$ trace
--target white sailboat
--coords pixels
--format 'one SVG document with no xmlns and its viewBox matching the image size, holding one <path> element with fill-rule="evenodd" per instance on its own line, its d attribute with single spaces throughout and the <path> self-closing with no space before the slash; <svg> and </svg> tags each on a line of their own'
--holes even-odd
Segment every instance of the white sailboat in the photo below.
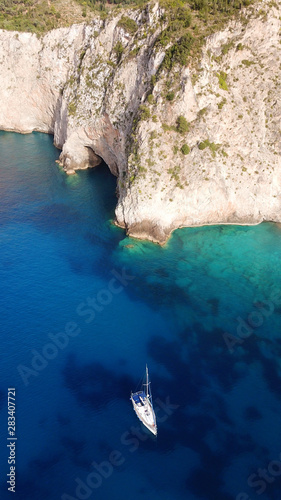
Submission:
<svg viewBox="0 0 281 500">
<path fill-rule="evenodd" d="M 132 393 L 130 398 L 132 402 L 135 411 L 138 417 L 145 426 L 155 435 L 157 435 L 157 431 L 156 418 L 152 402 L 152 398 L 149 379 L 148 369 L 146 365 L 146 383 L 143 384 L 144 388 L 143 390 L 138 392 Z"/>
</svg>

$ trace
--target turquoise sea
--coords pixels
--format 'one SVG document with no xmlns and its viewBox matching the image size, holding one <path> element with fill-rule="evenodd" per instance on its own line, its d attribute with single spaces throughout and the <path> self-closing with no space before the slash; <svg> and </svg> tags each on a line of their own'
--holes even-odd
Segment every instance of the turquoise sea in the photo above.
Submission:
<svg viewBox="0 0 281 500">
<path fill-rule="evenodd" d="M 52 145 L 52 137 L 37 133 L 24 136 L 0 131 L 0 281 L 1 329 L 0 374 L 0 498 L 23 500 L 209 500 L 280 500 L 281 462 L 281 228 L 271 222 L 254 227 L 220 226 L 177 230 L 164 247 L 127 238 L 124 232 L 113 225 L 116 181 L 105 165 L 67 177 L 55 162 L 60 153 Z M 144 373 L 146 362 L 149 367 L 158 422 L 158 439 L 144 431 L 133 410 L 129 398 Z M 8 439 L 7 388 L 16 388 L 16 440 Z M 16 493 L 7 490 L 9 444 L 15 442 L 16 457 Z"/>
</svg>

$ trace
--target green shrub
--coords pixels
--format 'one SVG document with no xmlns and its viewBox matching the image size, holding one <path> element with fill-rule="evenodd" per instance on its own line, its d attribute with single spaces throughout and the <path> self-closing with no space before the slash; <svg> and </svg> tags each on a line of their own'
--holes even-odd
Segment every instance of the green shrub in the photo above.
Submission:
<svg viewBox="0 0 281 500">
<path fill-rule="evenodd" d="M 184 134 L 188 132 L 189 130 L 189 124 L 184 116 L 180 115 L 182 116 L 178 116 L 176 123 L 177 127 L 176 128 L 179 133 Z"/>
<path fill-rule="evenodd" d="M 174 97 L 175 97 L 175 93 L 172 91 L 171 91 L 166 95 L 166 99 L 169 101 L 173 101 Z"/>
<path fill-rule="evenodd" d="M 71 101 L 68 105 L 68 111 L 69 115 L 74 116 L 76 114 L 77 106 L 75 102 L 73 101 Z"/>
<path fill-rule="evenodd" d="M 145 167 L 141 166 L 140 165 L 138 169 L 139 173 L 143 173 L 143 174 L 147 172 L 147 169 Z"/>
<path fill-rule="evenodd" d="M 151 78 L 151 83 L 152 87 L 154 87 L 156 83 L 156 75 L 152 75 Z"/>
<path fill-rule="evenodd" d="M 235 11 L 239 11 L 242 7 L 250 5 L 251 0 L 228 0 L 227 2 L 223 0 L 191 0 L 190 2 L 191 8 L 199 11 L 206 15 L 208 12 L 213 14 L 214 13 L 226 13 L 230 15 L 235 13 Z"/>
<path fill-rule="evenodd" d="M 137 32 L 138 28 L 138 26 L 136 22 L 132 19 L 126 16 L 122 16 L 118 23 L 118 26 L 124 29 L 124 30 L 132 35 L 133 35 Z"/>
<path fill-rule="evenodd" d="M 194 37 L 190 33 L 186 33 L 188 34 L 183 35 L 180 39 L 167 50 L 161 67 L 170 71 L 175 64 L 179 64 L 181 66 L 185 66 L 187 63 L 188 57 L 190 54 L 191 49 L 194 42 Z"/>
<path fill-rule="evenodd" d="M 222 46 L 221 51 L 223 55 L 226 55 L 231 48 L 233 47 L 234 43 L 234 41 L 231 41 L 227 43 Z"/>
<path fill-rule="evenodd" d="M 114 47 L 113 49 L 116 55 L 118 63 L 119 62 L 120 62 L 122 55 L 124 51 L 124 48 L 121 42 L 119 40 Z"/>
<path fill-rule="evenodd" d="M 159 34 L 158 42 L 161 46 L 165 47 L 169 42 L 171 38 L 171 37 L 167 29 L 163 31 L 162 31 L 160 35 Z"/>
<path fill-rule="evenodd" d="M 208 147 L 207 140 L 206 141 L 200 142 L 198 146 L 199 150 L 203 150 Z"/>
<path fill-rule="evenodd" d="M 140 105 L 139 107 L 140 115 L 140 119 L 142 120 L 146 120 L 150 118 L 150 111 L 148 107 L 144 105 Z"/>
<path fill-rule="evenodd" d="M 53 5 L 49 5 L 52 2 L 31 0 L 0 0 L 0 28 L 8 30 L 24 31 L 38 33 L 43 33 L 58 26 L 58 21 L 60 18 L 60 14 Z"/>
<path fill-rule="evenodd" d="M 252 61 L 246 60 L 242 60 L 242 64 L 243 64 L 248 67 L 254 64 L 256 64 Z"/>
<path fill-rule="evenodd" d="M 222 71 L 216 75 L 218 77 L 219 81 L 219 87 L 224 90 L 227 91 L 228 91 L 228 87 L 226 82 L 227 74 L 224 72 Z"/>
<path fill-rule="evenodd" d="M 132 59 L 136 57 L 140 50 L 140 47 L 138 46 L 137 46 L 129 52 L 129 58 Z"/>
<path fill-rule="evenodd" d="M 183 186 L 180 181 L 180 166 L 174 166 L 173 168 L 169 168 L 168 171 L 169 175 L 170 173 L 171 179 L 173 179 L 176 183 L 176 187 L 183 189 Z"/>
<path fill-rule="evenodd" d="M 208 9 L 208 0 L 192 0 L 191 3 L 192 8 L 195 10 L 203 11 Z"/>
<path fill-rule="evenodd" d="M 188 9 L 184 7 L 179 7 L 176 16 L 178 21 L 180 21 L 184 28 L 190 27 L 192 19 L 191 13 L 190 13 L 189 9 Z"/>
<path fill-rule="evenodd" d="M 213 155 L 214 157 L 217 150 L 219 147 L 219 145 L 209 141 L 209 139 L 206 139 L 206 140 L 199 143 L 198 148 L 201 150 L 203 150 L 207 148 L 208 147 L 212 153 L 212 157 Z"/>
<path fill-rule="evenodd" d="M 177 38 L 182 35 L 191 24 L 192 18 L 191 13 L 189 7 L 184 6 L 180 0 L 172 0 L 166 3 L 166 11 L 168 23 L 167 27 L 161 32 L 158 38 L 157 43 L 164 47 L 169 43 L 173 42 Z"/>
<path fill-rule="evenodd" d="M 152 94 L 149 94 L 147 98 L 147 100 L 149 104 L 153 104 L 154 102 L 154 98 Z"/>
<path fill-rule="evenodd" d="M 173 131 L 177 132 L 177 128 L 175 126 L 166 124 L 167 123 L 162 123 L 162 127 L 165 132 L 169 131 Z"/>
<path fill-rule="evenodd" d="M 205 107 L 201 109 L 198 114 L 200 118 L 201 117 L 204 116 L 204 115 L 207 111 L 207 107 Z"/>
<path fill-rule="evenodd" d="M 223 98 L 218 104 L 218 109 L 222 109 L 222 108 L 225 104 L 227 102 L 225 98 Z"/>
<path fill-rule="evenodd" d="M 187 155 L 189 154 L 190 150 L 189 146 L 187 144 L 183 144 L 181 148 L 181 150 L 182 154 Z"/>
</svg>

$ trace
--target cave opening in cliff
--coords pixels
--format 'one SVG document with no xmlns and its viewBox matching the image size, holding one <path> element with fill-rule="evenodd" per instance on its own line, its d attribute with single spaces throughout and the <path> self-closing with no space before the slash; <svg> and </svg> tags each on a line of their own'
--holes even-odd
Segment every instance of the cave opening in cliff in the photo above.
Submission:
<svg viewBox="0 0 281 500">
<path fill-rule="evenodd" d="M 95 204 L 99 211 L 103 211 L 106 218 L 109 219 L 115 219 L 115 210 L 117 202 L 116 189 L 116 182 L 117 178 L 112 174 L 108 166 L 101 157 L 100 162 L 95 164 L 96 165 L 91 165 L 91 168 L 87 169 L 87 174 L 92 191 L 92 197 Z"/>
<path fill-rule="evenodd" d="M 99 165 L 103 162 L 103 158 L 96 154 L 94 150 L 89 146 L 85 146 L 85 149 L 87 153 L 87 162 L 90 167 L 95 167 Z M 105 165 L 107 166 L 106 163 Z"/>
</svg>

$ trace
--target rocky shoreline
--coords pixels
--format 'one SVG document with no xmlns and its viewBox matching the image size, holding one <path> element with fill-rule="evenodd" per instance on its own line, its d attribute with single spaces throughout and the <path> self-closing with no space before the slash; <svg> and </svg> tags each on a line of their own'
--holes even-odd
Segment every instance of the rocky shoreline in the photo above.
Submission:
<svg viewBox="0 0 281 500">
<path fill-rule="evenodd" d="M 281 151 L 280 128 L 281 107 L 280 100 L 281 64 L 280 49 L 281 9 L 273 2 L 261 2 L 240 20 L 232 20 L 224 31 L 220 31 L 207 39 L 199 63 L 185 67 L 176 67 L 170 72 L 160 70 L 167 48 L 159 47 L 156 41 L 163 28 L 161 8 L 156 4 L 143 11 L 126 11 L 137 27 L 133 34 L 120 25 L 122 14 L 104 21 L 98 18 L 89 25 L 83 24 L 54 30 L 39 38 L 34 34 L 0 31 L 0 58 L 2 70 L 0 77 L 0 129 L 24 133 L 39 131 L 54 134 L 54 144 L 61 149 L 60 163 L 68 174 L 73 174 L 78 169 L 97 166 L 103 160 L 118 180 L 118 201 L 116 209 L 116 224 L 124 228 L 130 236 L 165 244 L 174 228 L 215 224 L 255 224 L 265 221 L 281 222 Z M 180 117 L 184 126 L 179 126 Z"/>
</svg>

